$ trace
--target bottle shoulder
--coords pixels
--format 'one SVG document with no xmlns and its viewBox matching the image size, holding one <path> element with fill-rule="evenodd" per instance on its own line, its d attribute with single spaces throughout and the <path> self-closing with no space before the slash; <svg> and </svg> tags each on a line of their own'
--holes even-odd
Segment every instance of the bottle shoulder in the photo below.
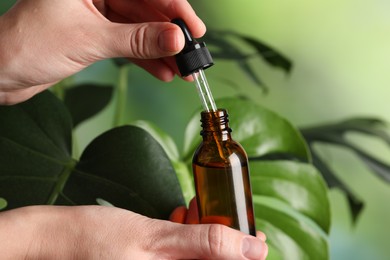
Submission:
<svg viewBox="0 0 390 260">
<path fill-rule="evenodd" d="M 234 164 L 238 162 L 242 165 L 247 165 L 248 158 L 246 153 L 242 146 L 237 142 L 233 140 L 226 141 L 202 142 L 198 147 L 194 154 L 193 159 L 193 163 L 205 165 L 212 164 Z"/>
</svg>

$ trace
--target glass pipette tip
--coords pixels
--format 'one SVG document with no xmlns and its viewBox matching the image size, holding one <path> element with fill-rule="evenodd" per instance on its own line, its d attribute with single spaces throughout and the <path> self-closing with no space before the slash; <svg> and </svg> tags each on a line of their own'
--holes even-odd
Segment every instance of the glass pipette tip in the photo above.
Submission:
<svg viewBox="0 0 390 260">
<path fill-rule="evenodd" d="M 202 105 L 205 111 L 210 112 L 216 112 L 217 108 L 210 89 L 209 86 L 208 82 L 203 69 L 199 69 L 199 70 L 193 73 L 192 74 L 197 90 L 198 93 L 202 103 Z"/>
</svg>

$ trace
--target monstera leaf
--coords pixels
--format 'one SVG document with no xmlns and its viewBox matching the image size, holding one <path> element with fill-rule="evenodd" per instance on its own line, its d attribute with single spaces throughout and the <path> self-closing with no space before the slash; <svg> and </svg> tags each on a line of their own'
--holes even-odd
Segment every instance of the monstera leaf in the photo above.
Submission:
<svg viewBox="0 0 390 260">
<path fill-rule="evenodd" d="M 311 161 L 310 153 L 306 144 L 299 131 L 286 120 L 269 110 L 259 106 L 248 100 L 233 98 L 228 98 L 215 101 L 219 107 L 227 109 L 229 116 L 229 124 L 233 132 L 234 139 L 243 145 L 249 157 L 253 159 L 260 158 L 267 156 L 275 156 L 294 157 L 304 161 Z M 200 109 L 190 121 L 186 130 L 186 136 L 184 144 L 184 158 L 190 158 L 197 145 L 200 143 L 201 138 L 199 134 L 200 130 Z"/>
<path fill-rule="evenodd" d="M 145 131 L 135 126 L 125 126 L 113 129 L 105 133 L 93 140 L 83 153 L 79 162 L 71 158 L 71 137 L 72 125 L 70 115 L 62 103 L 47 91 L 26 102 L 15 106 L 5 107 L 0 107 L 0 119 L 2 123 L 0 127 L 0 205 L 4 209 L 10 209 L 27 205 L 42 204 L 72 205 L 96 204 L 102 201 L 152 217 L 166 219 L 174 208 L 184 203 L 178 180 L 169 158 L 155 139 Z"/>
<path fill-rule="evenodd" d="M 260 58 L 266 62 L 270 66 L 281 69 L 288 74 L 292 69 L 292 63 L 286 56 L 260 40 L 234 31 L 216 30 L 211 29 L 203 38 L 204 38 L 211 50 L 213 58 L 217 59 L 230 60 L 237 63 L 239 67 L 248 77 L 250 79 L 265 92 L 269 90 L 259 75 L 258 69 L 251 65 L 250 61 L 254 58 Z"/>
<path fill-rule="evenodd" d="M 351 213 L 352 220 L 356 223 L 359 215 L 364 207 L 364 203 L 355 192 L 350 189 L 347 183 L 343 182 L 325 159 L 316 151 L 315 146 L 317 144 L 325 143 L 329 145 L 339 146 L 347 149 L 354 153 L 371 172 L 387 183 L 390 183 L 390 165 L 361 148 L 356 145 L 347 138 L 347 134 L 352 133 L 362 134 L 379 140 L 390 147 L 390 136 L 387 131 L 388 127 L 385 121 L 375 118 L 353 118 L 339 122 L 326 124 L 308 128 L 300 129 L 310 147 L 313 157 L 313 162 L 320 171 L 330 188 L 338 188 L 346 195 Z"/>
<path fill-rule="evenodd" d="M 276 114 L 247 100 L 229 99 L 217 100 L 218 107 L 228 109 L 233 139 L 241 143 L 248 153 L 250 166 L 253 197 L 257 229 L 264 231 L 267 235 L 267 240 L 270 247 L 270 253 L 268 259 L 329 259 L 327 234 L 330 224 L 330 209 L 326 185 L 320 173 L 310 164 L 311 158 L 307 145 L 299 131 L 287 121 Z M 184 159 L 190 165 L 190 158 L 195 148 L 200 142 L 200 119 L 198 111 L 187 126 L 184 149 L 185 153 Z"/>
<path fill-rule="evenodd" d="M 250 161 L 252 188 L 257 228 L 264 231 L 267 235 L 269 242 L 281 259 L 328 259 L 328 249 L 326 232 L 329 233 L 330 219 L 330 212 L 326 186 L 319 173 L 313 165 L 289 161 L 274 161 Z"/>
</svg>

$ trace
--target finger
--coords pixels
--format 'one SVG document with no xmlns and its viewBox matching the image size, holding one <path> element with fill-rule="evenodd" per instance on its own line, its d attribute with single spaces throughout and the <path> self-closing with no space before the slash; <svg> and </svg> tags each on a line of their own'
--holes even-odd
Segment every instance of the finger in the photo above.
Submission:
<svg viewBox="0 0 390 260">
<path fill-rule="evenodd" d="M 106 4 L 104 0 L 93 0 L 93 3 L 96 8 L 101 14 L 106 15 Z"/>
<path fill-rule="evenodd" d="M 185 81 L 192 82 L 194 81 L 193 77 L 190 75 L 191 76 L 182 77 Z"/>
<path fill-rule="evenodd" d="M 193 75 L 185 76 L 187 77 L 182 77 L 177 66 L 176 61 L 174 57 L 165 57 L 161 59 L 173 72 L 184 80 L 189 82 L 193 82 L 194 80 L 192 76 Z"/>
<path fill-rule="evenodd" d="M 109 9 L 106 10 L 106 18 L 111 21 L 113 22 L 120 23 L 130 23 L 129 19 L 123 16 L 117 12 L 109 8 Z"/>
<path fill-rule="evenodd" d="M 256 232 L 256 237 L 260 239 L 265 242 L 267 238 L 265 234 L 263 232 L 259 231 Z"/>
<path fill-rule="evenodd" d="M 152 6 L 158 10 L 163 14 L 167 16 L 171 20 L 175 18 L 180 18 L 184 20 L 195 38 L 198 38 L 204 35 L 206 28 L 204 24 L 201 19 L 197 16 L 195 12 L 189 3 L 185 0 L 144 0 L 151 6 Z"/>
<path fill-rule="evenodd" d="M 164 231 L 164 236 L 158 241 L 162 242 L 158 245 L 163 247 L 158 249 L 158 250 L 167 254 L 176 259 L 264 259 L 267 252 L 267 247 L 265 243 L 259 239 L 222 225 L 215 225 L 179 225 L 174 228 Z"/>
<path fill-rule="evenodd" d="M 176 63 L 176 59 L 173 57 L 166 57 L 164 58 L 163 59 L 164 63 L 167 64 L 176 75 L 181 76 L 181 75 L 178 68 Z"/>
<path fill-rule="evenodd" d="M 186 215 L 187 217 L 187 208 L 184 206 L 180 206 L 182 207 L 177 207 L 171 214 L 169 218 L 170 221 L 177 223 L 181 223 L 181 224 L 185 223 Z"/>
<path fill-rule="evenodd" d="M 153 7 L 143 1 L 126 1 L 110 0 L 106 0 L 108 6 L 113 10 L 122 16 L 132 20 L 132 21 L 136 23 L 151 22 L 169 22 L 170 20 L 168 17 L 161 13 Z"/>
<path fill-rule="evenodd" d="M 165 57 L 158 59 L 162 62 L 168 67 L 169 67 L 173 74 L 175 74 L 179 76 L 180 76 L 178 68 L 176 64 L 176 62 L 175 57 L 171 56 L 169 57 Z"/>
<path fill-rule="evenodd" d="M 143 59 L 154 59 L 173 55 L 181 51 L 184 46 L 184 36 L 179 27 L 171 23 L 151 23 L 129 24 L 112 23 L 108 22 L 105 29 L 105 37 L 103 37 L 102 54 L 103 58 L 120 57 L 125 57 Z"/>
<path fill-rule="evenodd" d="M 184 80 L 189 82 L 193 82 L 194 81 L 192 76 L 182 77 L 179 71 L 174 57 L 165 57 L 163 58 L 152 60 L 148 60 L 130 59 L 133 63 L 141 67 L 150 73 L 157 78 L 166 82 L 167 82 L 171 81 L 174 77 L 176 74 Z"/>
<path fill-rule="evenodd" d="M 132 20 L 134 22 L 140 23 L 145 22 L 169 21 L 175 18 L 180 18 L 184 19 L 194 37 L 198 38 L 204 35 L 206 28 L 201 19 L 197 16 L 189 3 L 184 0 L 157 0 L 135 1 L 124 1 L 106 0 L 107 4 L 120 15 Z"/>
<path fill-rule="evenodd" d="M 144 69 L 151 74 L 160 80 L 167 82 L 172 81 L 175 75 L 174 71 L 172 71 L 170 67 L 165 64 L 161 59 L 144 60 L 138 59 L 130 59 L 133 63 Z"/>
<path fill-rule="evenodd" d="M 190 202 L 186 220 L 185 223 L 190 224 L 199 224 L 199 218 L 198 211 L 197 202 L 195 198 L 193 198 Z"/>
</svg>

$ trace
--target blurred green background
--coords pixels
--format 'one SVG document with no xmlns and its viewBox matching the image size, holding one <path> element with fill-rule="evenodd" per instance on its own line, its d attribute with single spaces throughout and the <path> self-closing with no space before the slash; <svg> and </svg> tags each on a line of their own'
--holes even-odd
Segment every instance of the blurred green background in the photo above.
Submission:
<svg viewBox="0 0 390 260">
<path fill-rule="evenodd" d="M 294 66 L 290 76 L 274 69 L 257 59 L 250 61 L 269 89 L 267 95 L 246 76 L 234 62 L 216 60 L 216 65 L 206 72 L 215 98 L 236 95 L 244 95 L 284 116 L 299 128 L 359 116 L 373 116 L 390 122 L 389 102 L 390 92 L 390 1 L 380 0 L 324 0 L 316 1 L 302 0 L 288 1 L 276 0 L 270 1 L 248 0 L 243 1 L 221 0 L 192 0 L 192 4 L 209 29 L 232 30 L 257 38 L 275 48 L 293 61 Z M 332 167 L 366 205 L 354 226 L 351 221 L 345 197 L 338 190 L 331 190 L 330 195 L 332 210 L 332 226 L 330 238 L 332 259 L 390 259 L 390 244 L 388 236 L 390 232 L 390 187 L 369 172 L 357 158 L 345 150 L 324 145 L 319 148 Z M 172 136 L 181 149 L 185 127 L 194 110 L 200 105 L 195 88 L 190 84 L 177 79 L 170 83 L 160 82 L 132 65 L 129 70 L 128 111 L 125 121 L 140 119 L 152 121 Z M 78 148 L 83 149 L 94 137 L 111 127 L 114 104 L 112 103 L 103 112 L 77 128 Z M 111 61 L 102 61 L 76 75 L 75 82 L 117 83 L 118 71 Z M 351 139 L 386 162 L 390 163 L 390 151 L 383 144 L 363 136 L 350 136 Z M 2 0 L 0 4 L 1 14 L 16 1 Z"/>
</svg>

